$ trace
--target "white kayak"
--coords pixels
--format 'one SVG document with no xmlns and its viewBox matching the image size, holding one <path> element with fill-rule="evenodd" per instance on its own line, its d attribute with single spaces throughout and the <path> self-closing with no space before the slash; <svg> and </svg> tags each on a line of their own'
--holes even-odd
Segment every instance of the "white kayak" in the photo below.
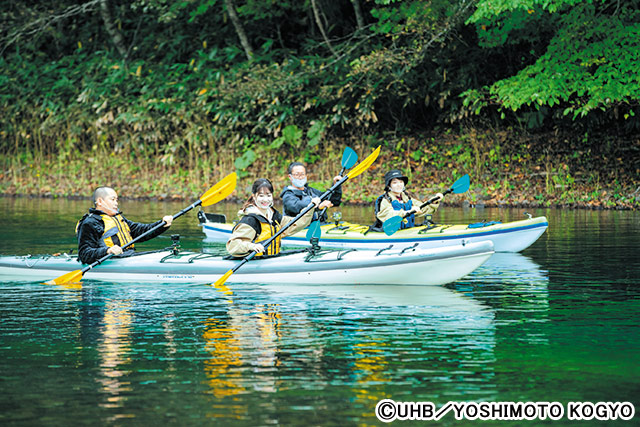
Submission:
<svg viewBox="0 0 640 427">
<path fill-rule="evenodd" d="M 487 260 L 494 253 L 491 241 L 431 249 L 409 248 L 374 251 L 366 250 L 320 250 L 315 255 L 304 250 L 269 258 L 251 260 L 229 277 L 227 282 L 319 284 L 363 284 L 442 285 L 456 280 L 470 273 Z M 85 273 L 83 278 L 113 282 L 203 283 L 213 283 L 241 261 L 210 254 L 184 251 L 174 254 L 170 249 L 122 258 L 113 257 Z M 83 267 L 76 257 L 65 255 L 59 256 L 0 256 L 0 275 L 3 280 L 47 281 Z"/>
<path fill-rule="evenodd" d="M 520 252 L 534 243 L 548 227 L 547 217 L 541 217 L 532 217 L 522 220 L 503 223 L 499 222 L 483 222 L 472 224 L 435 224 L 400 230 L 388 237 L 384 232 L 369 231 L 369 226 L 344 222 L 336 224 L 328 224 L 321 226 L 320 244 L 324 247 L 366 249 L 381 249 L 391 245 L 395 248 L 403 248 L 417 244 L 422 248 L 429 248 L 490 240 L 494 245 L 495 252 Z M 199 211 L 198 217 L 208 242 L 225 242 L 230 238 L 234 224 L 226 223 L 223 215 L 206 213 Z M 297 233 L 282 240 L 282 245 L 297 246 L 310 246 L 305 229 Z"/>
</svg>

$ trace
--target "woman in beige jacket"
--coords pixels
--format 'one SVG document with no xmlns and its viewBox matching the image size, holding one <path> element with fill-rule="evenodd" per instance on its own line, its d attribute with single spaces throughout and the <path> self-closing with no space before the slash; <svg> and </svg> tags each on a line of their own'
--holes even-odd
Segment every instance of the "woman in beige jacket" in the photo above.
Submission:
<svg viewBox="0 0 640 427">
<path fill-rule="evenodd" d="M 375 210 L 376 222 L 372 228 L 381 231 L 384 221 L 394 216 L 403 216 L 408 215 L 401 224 L 401 229 L 409 228 L 415 226 L 415 218 L 435 213 L 443 196 L 442 193 L 437 193 L 435 201 L 421 209 L 420 206 L 424 203 L 411 195 L 405 188 L 408 183 L 408 178 L 400 170 L 394 169 L 386 173 L 384 177 L 385 185 L 385 192 L 375 201 Z"/>
<path fill-rule="evenodd" d="M 252 194 L 239 213 L 241 218 L 232 231 L 232 235 L 227 242 L 226 247 L 229 254 L 238 257 L 243 257 L 255 250 L 257 257 L 268 255 L 276 255 L 280 252 L 281 238 L 295 233 L 306 227 L 311 221 L 315 210 L 311 209 L 294 224 L 269 244 L 266 248 L 260 243 L 270 238 L 293 219 L 293 217 L 282 216 L 280 212 L 273 207 L 273 186 L 268 179 L 260 178 L 253 183 Z M 320 197 L 315 197 L 310 201 L 317 206 L 320 204 Z"/>
</svg>

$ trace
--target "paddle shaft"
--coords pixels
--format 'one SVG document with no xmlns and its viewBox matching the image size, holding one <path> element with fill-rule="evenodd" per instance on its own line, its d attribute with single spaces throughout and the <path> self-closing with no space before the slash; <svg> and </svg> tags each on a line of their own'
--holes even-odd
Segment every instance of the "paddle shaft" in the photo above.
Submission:
<svg viewBox="0 0 640 427">
<path fill-rule="evenodd" d="M 268 245 L 296 222 L 308 212 L 316 207 L 312 202 L 309 205 L 302 209 L 299 214 L 294 217 L 291 221 L 277 232 L 273 236 L 261 243 L 264 248 L 268 247 Z M 320 196 L 320 200 L 322 201 L 328 198 L 334 190 L 344 183 L 344 182 L 350 178 L 348 176 L 344 176 L 329 189 Z M 251 254 L 247 255 L 242 261 L 231 270 L 234 273 L 247 262 L 254 258 L 257 253 L 258 252 L 252 251 Z"/>
<path fill-rule="evenodd" d="M 466 192 L 469 188 L 469 178 L 468 174 L 467 174 L 457 179 L 451 187 L 443 193 L 443 197 L 448 194 L 453 193 L 459 193 Z M 436 195 L 420 206 L 420 210 L 427 206 L 436 201 L 438 198 Z"/>
<path fill-rule="evenodd" d="M 435 196 L 425 202 L 420 206 L 420 209 L 422 209 L 438 200 L 440 198 L 437 196 Z M 452 193 L 454 189 L 450 188 L 443 193 L 443 197 L 448 194 Z"/>
<path fill-rule="evenodd" d="M 427 206 L 433 203 L 440 198 L 437 197 L 439 196 L 435 196 L 423 203 L 419 208 L 421 210 L 425 208 Z M 451 187 L 443 193 L 443 197 L 448 194 L 454 191 Z M 414 213 L 408 213 L 403 216 L 403 220 L 404 219 L 408 217 Z"/>
<path fill-rule="evenodd" d="M 128 247 L 162 227 L 167 223 L 163 220 L 162 222 L 153 227 L 149 230 L 133 239 L 127 243 L 121 246 L 122 250 Z M 82 274 L 99 265 L 113 256 L 115 254 L 107 254 L 101 258 L 81 270 Z M 194 208 L 202 204 L 202 200 L 198 200 L 189 206 L 185 208 L 179 212 L 173 215 L 174 220 L 188 212 Z"/>
<path fill-rule="evenodd" d="M 320 211 L 318 215 L 318 219 L 320 219 L 325 212 L 327 211 L 327 206 Z M 342 176 L 346 170 L 346 166 L 345 168 L 344 165 L 339 175 L 340 176 Z M 330 190 L 328 190 L 332 193 L 334 191 Z M 330 194 L 328 197 L 329 197 L 332 195 Z"/>
<path fill-rule="evenodd" d="M 383 231 L 389 236 L 395 233 L 399 228 L 404 219 L 410 216 L 413 213 L 409 213 L 402 216 L 393 216 L 383 222 Z M 452 186 L 443 193 L 443 197 L 450 193 L 461 193 L 467 191 L 469 188 L 469 178 L 468 174 L 457 179 Z M 434 196 L 420 206 L 420 210 L 434 202 L 438 199 L 438 196 Z"/>
</svg>

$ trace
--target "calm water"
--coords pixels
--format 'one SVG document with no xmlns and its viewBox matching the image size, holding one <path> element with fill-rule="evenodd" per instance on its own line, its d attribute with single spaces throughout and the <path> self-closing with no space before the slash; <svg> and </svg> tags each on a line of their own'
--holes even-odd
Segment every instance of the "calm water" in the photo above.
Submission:
<svg viewBox="0 0 640 427">
<path fill-rule="evenodd" d="M 450 401 L 461 402 L 630 402 L 640 410 L 640 212 L 533 210 L 532 215 L 547 215 L 551 226 L 535 245 L 520 254 L 497 254 L 470 276 L 444 287 L 339 287 L 236 285 L 225 291 L 204 285 L 113 284 L 85 281 L 81 292 L 35 283 L 0 282 L 0 425 L 64 425 L 75 424 L 144 425 L 381 425 L 373 412 L 380 399 L 433 402 L 438 408 Z M 67 252 L 75 247 L 73 227 L 88 205 L 87 201 L 0 198 L 2 254 Z M 523 217 L 523 210 L 443 208 L 438 221 L 514 220 Z M 123 202 L 121 207 L 132 220 L 149 221 L 178 211 L 187 204 Z M 181 234 L 184 248 L 217 250 L 205 244 L 194 212 L 177 220 L 171 232 Z M 370 214 L 363 208 L 342 208 L 344 220 L 367 223 Z M 138 247 L 159 248 L 170 245 L 168 234 Z M 214 211 L 232 215 L 239 206 L 219 204 Z M 451 411 L 439 423 L 460 424 Z M 489 421 L 484 424 L 521 425 L 522 421 Z M 637 425 L 638 415 L 631 421 L 617 421 L 612 424 Z M 423 425 L 428 422 L 395 421 L 403 425 Z M 570 424 L 566 416 L 556 424 Z"/>
</svg>

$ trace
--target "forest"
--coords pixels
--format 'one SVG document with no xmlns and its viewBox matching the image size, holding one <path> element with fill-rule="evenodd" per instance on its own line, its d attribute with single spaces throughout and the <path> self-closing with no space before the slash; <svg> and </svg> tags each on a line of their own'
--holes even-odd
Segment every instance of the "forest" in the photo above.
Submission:
<svg viewBox="0 0 640 427">
<path fill-rule="evenodd" d="M 0 193 L 6 196 L 89 197 L 97 185 L 111 185 L 124 197 L 163 199 L 193 198 L 228 173 L 237 171 L 240 178 L 236 198 L 246 198 L 251 181 L 259 177 L 271 178 L 279 189 L 288 183 L 286 168 L 291 161 L 305 161 L 315 186 L 327 188 L 338 171 L 343 148 L 349 146 L 363 159 L 379 145 L 383 148 L 375 165 L 354 184 L 345 184 L 345 201 L 368 204 L 383 191 L 382 175 L 390 168 L 402 169 L 411 179 L 410 187 L 422 196 L 440 191 L 467 172 L 472 182 L 470 192 L 447 199 L 447 203 L 467 202 L 489 206 L 545 206 L 579 208 L 634 209 L 640 208 L 640 0 L 3 0 L 0 12 Z"/>
</svg>

